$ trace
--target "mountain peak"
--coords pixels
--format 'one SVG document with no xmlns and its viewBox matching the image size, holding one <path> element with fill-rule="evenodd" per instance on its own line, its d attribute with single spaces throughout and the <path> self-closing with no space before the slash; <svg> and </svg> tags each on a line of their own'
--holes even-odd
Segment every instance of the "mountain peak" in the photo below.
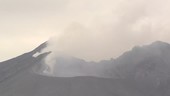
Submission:
<svg viewBox="0 0 170 96">
<path fill-rule="evenodd" d="M 31 52 L 35 53 L 40 52 L 45 48 L 47 47 L 47 41 L 43 43 L 37 47 Z"/>
<path fill-rule="evenodd" d="M 152 43 L 151 42 L 151 46 L 170 46 L 170 44 L 162 41 L 156 41 Z"/>
</svg>

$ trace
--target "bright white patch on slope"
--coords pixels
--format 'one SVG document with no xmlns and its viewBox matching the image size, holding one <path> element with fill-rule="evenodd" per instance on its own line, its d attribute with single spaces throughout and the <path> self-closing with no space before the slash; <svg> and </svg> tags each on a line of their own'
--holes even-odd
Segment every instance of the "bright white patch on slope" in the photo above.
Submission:
<svg viewBox="0 0 170 96">
<path fill-rule="evenodd" d="M 32 55 L 32 57 L 36 57 L 35 58 L 44 53 L 36 52 L 36 53 Z"/>
</svg>

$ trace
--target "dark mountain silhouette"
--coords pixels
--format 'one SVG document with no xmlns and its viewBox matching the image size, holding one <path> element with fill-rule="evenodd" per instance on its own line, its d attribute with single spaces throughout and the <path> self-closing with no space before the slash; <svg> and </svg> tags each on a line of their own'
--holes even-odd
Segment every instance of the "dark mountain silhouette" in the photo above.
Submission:
<svg viewBox="0 0 170 96">
<path fill-rule="evenodd" d="M 46 56 L 52 52 L 47 52 L 40 55 L 36 57 L 33 57 L 34 54 L 41 51 L 42 49 L 46 47 L 46 42 L 41 45 L 32 51 L 17 57 L 0 63 L 0 96 L 170 96 L 170 70 L 169 72 L 170 66 L 170 44 L 158 41 L 151 44 L 152 45 L 147 45 L 140 47 L 136 47 L 129 51 L 124 53 L 123 55 L 116 59 L 106 60 L 99 62 L 87 62 L 83 60 L 75 58 L 68 59 L 60 57 L 56 58 L 57 63 L 63 64 L 62 63 L 74 65 L 75 63 L 75 67 L 71 66 L 70 71 L 77 70 L 76 72 L 80 72 L 77 68 L 84 70 L 88 68 L 83 69 L 86 65 L 82 65 L 79 63 L 88 64 L 99 64 L 99 69 L 103 68 L 99 76 L 97 77 L 88 76 L 68 77 L 54 77 L 38 74 L 39 72 L 43 71 L 44 66 L 43 61 Z M 104 78 L 104 75 L 106 75 L 110 78 Z M 87 71 L 91 71 L 91 69 Z M 98 69 L 95 70 L 98 71 Z"/>
</svg>

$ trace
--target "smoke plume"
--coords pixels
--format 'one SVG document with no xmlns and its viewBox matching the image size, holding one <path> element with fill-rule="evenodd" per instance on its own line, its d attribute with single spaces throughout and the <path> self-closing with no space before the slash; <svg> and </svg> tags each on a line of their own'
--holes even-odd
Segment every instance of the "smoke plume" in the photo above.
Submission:
<svg viewBox="0 0 170 96">
<path fill-rule="evenodd" d="M 60 56 L 72 56 L 76 57 L 81 58 L 88 61 L 98 61 L 106 59 L 115 58 L 121 55 L 125 51 L 131 49 L 133 46 L 147 44 L 156 40 L 169 41 L 170 34 L 168 33 L 170 30 L 169 26 L 170 24 L 170 13 L 169 9 L 170 1 L 166 0 L 68 0 L 65 8 L 62 13 L 64 17 L 62 17 L 61 21 L 61 27 L 58 31 L 54 37 L 50 38 L 48 43 L 48 47 L 43 51 L 53 51 L 46 59 L 46 63 L 52 66 L 55 62 L 55 57 Z"/>
</svg>

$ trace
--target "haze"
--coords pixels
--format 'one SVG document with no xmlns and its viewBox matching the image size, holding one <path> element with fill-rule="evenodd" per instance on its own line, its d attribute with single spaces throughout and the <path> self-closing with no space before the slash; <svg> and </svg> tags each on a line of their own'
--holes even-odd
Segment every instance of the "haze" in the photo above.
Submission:
<svg viewBox="0 0 170 96">
<path fill-rule="evenodd" d="M 169 0 L 0 0 L 0 54 L 0 61 L 3 61 L 29 51 L 33 49 L 37 46 L 51 38 L 49 44 L 48 48 L 45 50 L 53 50 L 55 53 L 51 55 L 51 57 L 56 56 L 59 52 L 92 61 L 98 61 L 104 59 L 115 58 L 120 55 L 124 52 L 132 48 L 133 46 L 147 44 L 151 42 L 159 40 L 163 41 L 170 42 L 170 35 L 169 30 L 170 22 L 169 18 L 170 14 L 169 8 L 170 2 Z"/>
</svg>

